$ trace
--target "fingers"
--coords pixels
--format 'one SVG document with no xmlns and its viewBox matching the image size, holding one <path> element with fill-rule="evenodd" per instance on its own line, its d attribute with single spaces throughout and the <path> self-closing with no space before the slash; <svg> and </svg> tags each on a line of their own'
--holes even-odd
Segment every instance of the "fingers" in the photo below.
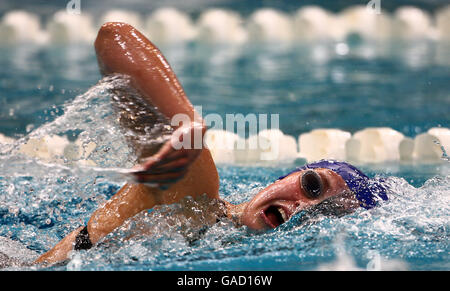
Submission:
<svg viewBox="0 0 450 291">
<path fill-rule="evenodd" d="M 160 166 L 155 166 L 146 171 L 142 172 L 142 174 L 150 174 L 169 173 L 174 173 L 182 171 L 185 168 L 190 164 L 190 158 L 188 157 L 182 157 L 171 162 L 164 164 Z"/>
<path fill-rule="evenodd" d="M 140 166 L 141 170 L 132 172 L 133 179 L 137 182 L 146 184 L 152 187 L 158 187 L 162 189 L 168 188 L 171 184 L 175 183 L 184 177 L 187 172 L 188 168 L 192 161 L 192 156 L 185 153 L 175 153 L 162 160 L 156 160 L 151 161 L 151 165 L 147 168 L 148 164 L 145 166 Z"/>
<path fill-rule="evenodd" d="M 175 183 L 185 176 L 187 171 L 186 168 L 175 172 L 170 172 L 146 174 L 140 174 L 134 175 L 134 179 L 139 183 L 145 184 L 151 187 L 157 187 L 163 190 L 167 189 L 170 185 Z"/>
<path fill-rule="evenodd" d="M 188 157 L 182 157 L 171 161 L 163 163 L 159 166 L 156 164 L 152 167 L 150 169 L 133 173 L 134 180 L 139 183 L 144 183 L 150 186 L 154 187 L 158 187 L 164 189 L 183 178 L 187 171 L 190 161 Z"/>
<path fill-rule="evenodd" d="M 173 162 L 181 159 L 186 158 L 189 156 L 189 152 L 182 150 L 177 150 L 179 151 L 174 151 L 167 154 L 162 155 L 158 157 L 156 162 L 152 162 L 151 165 L 153 167 L 158 167 L 169 164 Z M 144 163 L 144 166 L 147 166 L 147 163 Z"/>
<path fill-rule="evenodd" d="M 178 168 L 182 168 L 189 164 L 190 160 L 191 160 L 188 154 L 182 153 L 176 153 L 178 154 L 171 155 L 164 159 L 163 160 L 157 159 L 145 163 L 134 168 L 133 174 L 140 175 L 150 174 L 154 174 L 162 172 L 169 172 L 174 171 L 176 172 Z"/>
<path fill-rule="evenodd" d="M 183 149 L 175 150 L 172 146 L 170 142 L 168 142 L 153 156 L 146 159 L 142 164 L 135 167 L 129 172 L 136 182 L 146 184 L 152 187 L 158 187 L 162 189 L 167 188 L 172 184 L 180 180 L 187 172 L 189 166 L 201 152 L 201 150 L 193 149 Z"/>
</svg>

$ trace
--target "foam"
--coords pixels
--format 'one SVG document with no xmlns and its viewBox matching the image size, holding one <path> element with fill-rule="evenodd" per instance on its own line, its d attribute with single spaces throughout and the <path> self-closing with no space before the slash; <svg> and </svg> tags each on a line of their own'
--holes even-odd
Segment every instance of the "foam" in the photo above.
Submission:
<svg viewBox="0 0 450 291">
<path fill-rule="evenodd" d="M 346 157 L 346 143 L 351 137 L 351 133 L 338 129 L 317 129 L 310 132 L 299 135 L 298 140 L 300 151 L 299 155 L 309 161 L 314 161 L 322 159 L 333 159 L 344 160 Z"/>
<path fill-rule="evenodd" d="M 72 161 L 77 161 L 82 160 L 87 161 L 87 160 L 92 152 L 96 149 L 97 145 L 95 142 L 91 141 L 87 142 L 83 142 L 82 138 L 78 138 L 74 143 L 67 144 L 64 148 L 63 153 L 64 156 L 67 160 Z M 96 164 L 94 163 L 88 162 L 86 163 L 91 164 Z"/>
<path fill-rule="evenodd" d="M 31 262 L 36 259 L 37 259 L 38 255 L 36 252 L 29 249 L 24 245 L 19 242 L 10 239 L 6 237 L 0 236 L 0 253 L 2 253 L 6 255 L 11 258 L 18 260 L 23 263 L 27 263 Z"/>
<path fill-rule="evenodd" d="M 96 166 L 97 164 L 89 158 L 91 154 L 96 149 L 97 145 L 95 142 L 83 142 L 81 138 L 79 138 L 74 142 L 69 141 L 66 136 L 52 135 L 46 135 L 42 137 L 32 137 L 27 140 L 18 146 L 18 152 L 31 158 L 35 158 L 42 161 L 60 164 L 69 164 L 76 163 L 85 166 Z"/>
<path fill-rule="evenodd" d="M 397 259 L 388 259 L 383 257 L 376 251 L 368 252 L 367 255 L 371 259 L 364 268 L 358 265 L 354 257 L 346 251 L 346 247 L 343 239 L 344 235 L 338 235 L 335 239 L 334 245 L 335 249 L 336 257 L 332 262 L 320 264 L 317 268 L 318 271 L 387 271 L 408 271 L 408 265 L 405 261 Z"/>
<path fill-rule="evenodd" d="M 64 155 L 64 150 L 66 146 L 70 143 L 66 136 L 51 135 L 47 135 L 40 138 L 29 138 L 25 143 L 21 144 L 19 148 L 19 152 L 33 158 L 38 158 L 42 160 L 49 161 L 56 161 Z"/>
</svg>

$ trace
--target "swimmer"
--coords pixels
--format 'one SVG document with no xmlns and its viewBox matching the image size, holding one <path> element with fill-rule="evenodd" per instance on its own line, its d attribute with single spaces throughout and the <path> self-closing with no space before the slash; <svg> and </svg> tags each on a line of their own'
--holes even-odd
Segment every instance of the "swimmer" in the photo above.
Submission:
<svg viewBox="0 0 450 291">
<path fill-rule="evenodd" d="M 123 23 L 105 23 L 99 31 L 95 43 L 95 48 L 101 73 L 105 76 L 119 74 L 127 76 L 131 86 L 137 90 L 141 99 L 156 109 L 169 120 L 179 113 L 189 116 L 191 122 L 174 128 L 171 136 L 158 150 L 139 147 L 139 142 L 135 140 L 131 141 L 137 149 L 138 163 L 131 172 L 138 183 L 127 183 L 108 201 L 94 212 L 86 225 L 77 228 L 63 239 L 49 251 L 38 258 L 34 263 L 43 264 L 51 264 L 67 260 L 70 252 L 93 247 L 107 235 L 141 212 L 160 205 L 176 203 L 188 196 L 195 198 L 205 194 L 211 199 L 216 200 L 224 207 L 217 207 L 217 211 L 211 211 L 212 221 L 223 218 L 229 218 L 237 226 L 246 226 L 250 229 L 257 230 L 273 229 L 286 222 L 296 213 L 322 207 L 322 213 L 340 215 L 351 212 L 360 207 L 371 208 L 375 206 L 378 200 L 387 200 L 385 187 L 379 182 L 369 178 L 356 168 L 343 162 L 325 160 L 303 166 L 280 178 L 254 196 L 250 201 L 235 206 L 219 197 L 219 176 L 210 152 L 206 147 L 175 149 L 174 144 L 184 134 L 199 134 L 203 136 L 206 130 L 203 121 L 195 111 L 173 71 L 160 51 L 143 35 L 130 25 Z M 122 126 L 135 131 L 136 123 L 124 114 L 120 116 Z"/>
</svg>

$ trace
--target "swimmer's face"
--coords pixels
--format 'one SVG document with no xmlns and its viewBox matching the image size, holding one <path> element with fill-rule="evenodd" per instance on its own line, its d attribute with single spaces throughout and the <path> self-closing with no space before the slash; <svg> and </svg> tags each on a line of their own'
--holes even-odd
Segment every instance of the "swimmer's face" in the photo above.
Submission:
<svg viewBox="0 0 450 291">
<path fill-rule="evenodd" d="M 293 173 L 281 180 L 277 181 L 257 194 L 252 200 L 248 202 L 243 211 L 241 218 L 241 223 L 252 229 L 258 230 L 275 228 L 290 219 L 292 216 L 300 211 L 310 209 L 326 200 L 336 200 L 337 207 L 347 211 L 359 207 L 359 203 L 349 189 L 342 177 L 328 169 L 309 169 Z M 332 197 L 337 199 L 328 199 Z"/>
</svg>

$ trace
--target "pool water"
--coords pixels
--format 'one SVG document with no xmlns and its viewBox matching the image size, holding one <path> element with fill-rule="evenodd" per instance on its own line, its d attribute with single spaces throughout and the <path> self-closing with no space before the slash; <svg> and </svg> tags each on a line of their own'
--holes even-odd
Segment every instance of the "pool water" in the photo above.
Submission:
<svg viewBox="0 0 450 291">
<path fill-rule="evenodd" d="M 173 67 L 193 104 L 202 106 L 203 114 L 214 113 L 220 114 L 225 121 L 225 114 L 247 113 L 280 114 L 280 128 L 284 133 L 295 136 L 316 128 L 338 128 L 352 132 L 371 126 L 390 127 L 412 137 L 436 126 L 446 127 L 450 122 L 448 111 L 450 105 L 448 76 L 450 76 L 450 44 L 421 41 L 403 43 L 371 44 L 356 42 L 346 55 L 340 55 L 337 45 L 333 42 L 312 45 L 290 46 L 263 44 L 252 44 L 237 46 L 218 45 L 212 46 L 196 43 L 183 46 L 162 46 L 161 49 Z M 92 46 L 75 45 L 64 47 L 41 47 L 25 46 L 0 48 L 1 82 L 0 133 L 15 136 L 25 134 L 27 127 L 35 128 L 61 114 L 59 110 L 64 102 L 84 92 L 101 78 Z"/>
<path fill-rule="evenodd" d="M 335 43 L 295 46 L 251 44 L 240 46 L 217 46 L 195 43 L 179 46 L 161 46 L 162 51 L 173 67 L 193 104 L 202 105 L 204 114 L 251 113 L 280 114 L 280 130 L 295 137 L 314 128 L 338 128 L 352 132 L 371 126 L 385 126 L 393 128 L 411 137 L 437 126 L 449 127 L 450 58 L 448 46 L 427 41 L 373 46 L 356 41 L 349 44 L 349 52 L 342 56 Z M 243 227 L 236 229 L 227 221 L 214 225 L 197 241 L 190 243 L 180 234 L 181 221 L 172 228 L 163 223 L 167 213 L 176 214 L 180 205 L 165 206 L 149 215 L 143 214 L 135 221 L 109 235 L 104 243 L 93 249 L 74 254 L 68 264 L 48 268 L 54 270 L 267 270 L 370 269 L 449 270 L 449 226 L 450 166 L 447 161 L 433 164 L 403 163 L 362 164 L 358 166 L 370 176 L 387 177 L 391 187 L 390 200 L 369 211 L 362 209 L 353 214 L 338 218 L 324 217 L 303 218 L 301 213 L 277 229 L 262 233 L 255 233 Z M 19 242 L 37 255 L 45 252 L 76 227 L 85 223 L 95 209 L 115 193 L 127 180 L 113 169 L 130 167 L 129 150 L 116 123 L 109 104 L 108 94 L 103 85 L 94 85 L 101 79 L 92 46 L 33 46 L 1 47 L 0 55 L 0 133 L 19 139 L 11 146 L 0 148 L 0 235 Z M 278 177 L 305 161 L 299 160 L 267 167 L 228 165 L 218 165 L 221 180 L 220 195 L 231 202 L 238 203 L 247 200 Z M 81 136 L 86 143 L 92 141 L 99 145 L 90 157 L 99 167 L 83 166 L 64 159 L 58 162 L 34 160 L 21 154 L 18 149 L 25 140 L 51 134 L 66 135 L 72 141 Z M 152 229 L 153 236 L 139 236 L 124 242 L 123 235 L 133 229 L 138 220 Z"/>
</svg>

